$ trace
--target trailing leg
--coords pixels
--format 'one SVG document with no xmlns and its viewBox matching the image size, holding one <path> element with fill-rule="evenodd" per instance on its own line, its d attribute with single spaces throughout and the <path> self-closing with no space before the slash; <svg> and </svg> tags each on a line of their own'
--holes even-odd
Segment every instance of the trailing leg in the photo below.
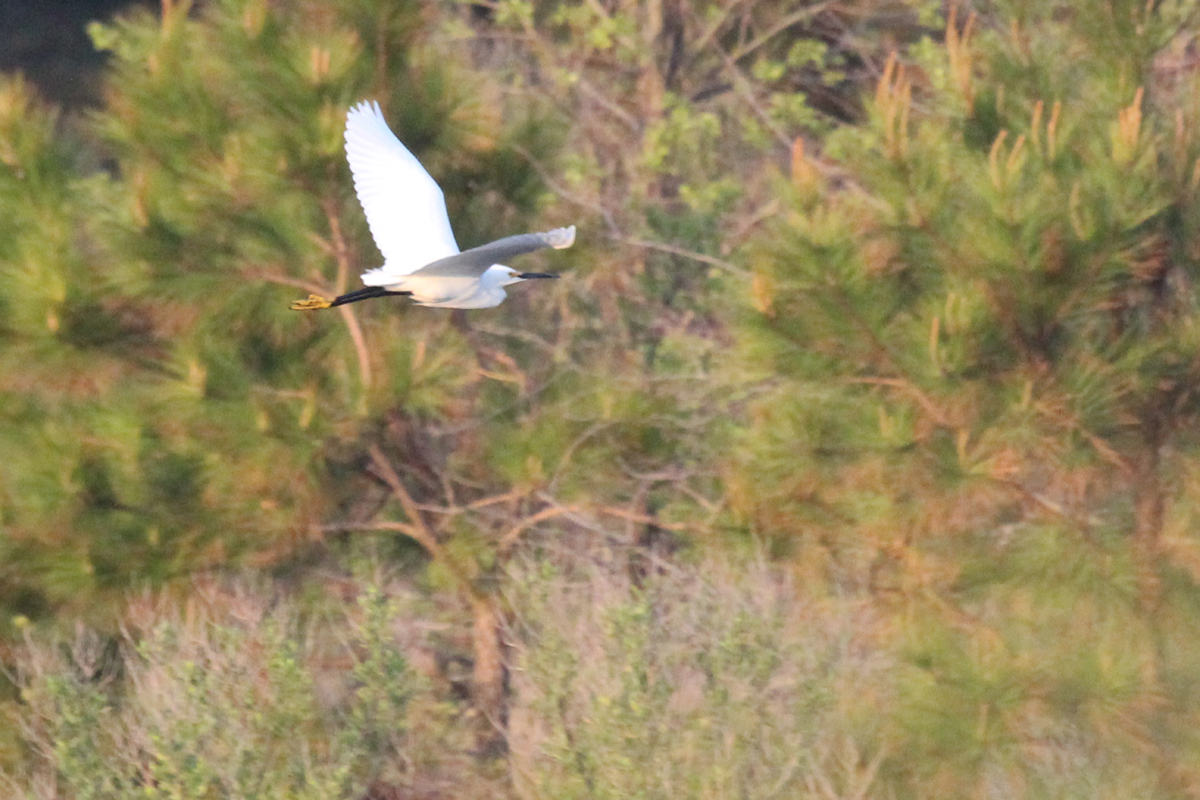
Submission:
<svg viewBox="0 0 1200 800">
<path fill-rule="evenodd" d="M 377 287 L 371 286 L 350 292 L 339 296 L 331 301 L 318 295 L 312 294 L 305 300 L 294 301 L 290 306 L 292 310 L 315 310 L 333 307 L 372 298 L 388 296 L 409 296 L 412 292 L 402 291 L 391 291 L 383 287 Z"/>
</svg>

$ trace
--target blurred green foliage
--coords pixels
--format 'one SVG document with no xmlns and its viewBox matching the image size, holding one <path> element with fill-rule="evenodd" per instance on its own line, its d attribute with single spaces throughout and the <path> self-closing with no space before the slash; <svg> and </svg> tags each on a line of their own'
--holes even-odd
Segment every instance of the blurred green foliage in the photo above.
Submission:
<svg viewBox="0 0 1200 800">
<path fill-rule="evenodd" d="M 133 586 L 186 590 L 195 573 L 257 567 L 342 605 L 345 585 L 363 593 L 360 658 L 339 668 L 355 684 L 340 716 L 320 706 L 307 652 L 310 620 L 203 627 L 207 664 L 165 625 L 143 624 L 118 654 L 98 645 L 30 672 L 20 716 L 42 772 L 83 798 L 160 786 L 184 796 L 359 796 L 372 781 L 409 786 L 419 774 L 469 770 L 461 795 L 495 796 L 499 769 L 514 796 L 1192 797 L 1198 792 L 1197 541 L 1200 147 L 1194 2 L 1006 2 L 948 10 L 928 2 L 446 2 L 212 0 L 134 13 L 90 32 L 110 57 L 104 106 L 84 116 L 59 116 L 16 78 L 0 87 L 0 598 L 6 642 L 83 616 L 112 637 Z M 378 98 L 391 125 L 441 183 L 463 247 L 522 230 L 579 224 L 579 244 L 553 256 L 568 280 L 517 289 L 501 308 L 467 315 L 377 301 L 308 316 L 286 310 L 292 297 L 343 292 L 377 259 L 340 150 L 346 107 Z M 346 575 L 343 555 L 405 564 L 445 627 L 426 672 L 446 682 L 419 689 L 393 640 L 396 608 Z M 134 730 L 150 732 L 128 759 L 113 758 Z M 148 694 L 149 669 L 177 700 Z M 415 739 L 454 758 L 416 754 Z"/>
<path fill-rule="evenodd" d="M 31 617 L 65 605 L 87 610 L 98 592 L 157 582 L 250 556 L 270 562 L 304 545 L 312 528 L 341 498 L 334 473 L 354 458 L 354 439 L 378 428 L 387 413 L 442 414 L 472 370 L 461 338 L 443 335 L 425 347 L 438 318 L 408 323 L 383 307 L 345 316 L 346 324 L 324 324 L 287 311 L 287 299 L 302 290 L 347 285 L 350 267 L 375 260 L 340 149 L 345 108 L 355 98 L 377 97 L 407 141 L 446 183 L 470 182 L 479 198 L 454 205 L 460 227 L 483 239 L 518 219 L 530 170 L 492 164 L 502 146 L 449 64 L 413 64 L 419 12 L 415 5 L 363 2 L 322 10 L 249 1 L 212 3 L 194 15 L 181 3 L 159 17 L 143 11 L 91 31 L 98 45 L 112 52 L 107 102 L 87 126 L 109 167 L 98 175 L 74 170 L 67 144 L 53 139 L 54 115 L 41 109 L 19 82 L 8 86 L 5 184 L 18 235 L 5 239 L 6 364 L 6 474 L 5 601 L 10 609 Z M 457 163 L 431 156 L 435 147 L 457 154 Z"/>
<path fill-rule="evenodd" d="M 636 587 L 621 575 L 594 569 L 580 573 L 577 558 L 564 569 L 545 565 L 523 572 L 515 587 L 517 660 L 516 698 L 510 735 L 519 796 L 541 798 L 720 798 L 807 796 L 819 785 L 839 794 L 868 789 L 883 759 L 877 725 L 864 710 L 893 690 L 882 686 L 892 666 L 875 645 L 876 621 L 853 610 L 797 601 L 794 585 L 758 565 L 735 577 L 723 566 L 709 562 L 704 570 L 663 570 Z"/>
<path fill-rule="evenodd" d="M 1059 780 L 1108 796 L 1176 796 L 1194 784 L 1192 743 L 1200 701 L 1192 678 L 1198 654 L 1185 631 L 1200 623 L 1195 602 L 1195 483 L 1187 478 L 1200 451 L 1197 316 L 1200 127 L 1193 74 L 1174 61 L 1192 42 L 1193 5 L 1113 5 L 1113 19 L 1052 4 L 1014 4 L 1004 28 L 985 18 L 952 18 L 944 44 L 927 43 L 885 66 L 866 125 L 839 129 L 826 139 L 823 165 L 797 151 L 785 211 L 758 243 L 754 284 L 742 328 L 743 355 L 774 384 L 752 407 L 730 486 L 737 517 L 773 547 L 803 560 L 814 579 L 834 588 L 864 590 L 902 611 L 904 651 L 912 670 L 901 685 L 899 751 L 882 773 L 907 796 L 1020 792 L 1021 796 L 1063 796 Z M 1036 752 L 1045 747 L 1078 753 L 1074 767 L 1052 767 Z"/>
<path fill-rule="evenodd" d="M 405 731 L 410 699 L 427 690 L 399 652 L 391 627 L 397 611 L 377 588 L 369 588 L 352 612 L 348 635 L 328 646 L 332 631 L 305 621 L 294 609 L 264 602 L 261 591 L 211 592 L 181 615 L 161 608 L 134 623 L 115 646 L 85 630 L 60 647 L 30 646 L 19 666 L 22 697 L 27 706 L 25 732 L 39 755 L 28 765 L 24 783 L 35 796 L 69 796 L 81 798 L 337 798 L 357 796 L 381 780 L 404 782 L 405 761 L 412 756 Z M 349 671 L 338 668 L 347 658 L 353 664 Z"/>
</svg>

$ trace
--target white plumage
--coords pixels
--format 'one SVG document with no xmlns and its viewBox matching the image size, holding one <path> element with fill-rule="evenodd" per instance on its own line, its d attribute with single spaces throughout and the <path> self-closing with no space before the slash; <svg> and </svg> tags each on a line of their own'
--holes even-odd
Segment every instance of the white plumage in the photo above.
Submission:
<svg viewBox="0 0 1200 800">
<path fill-rule="evenodd" d="M 385 261 L 382 266 L 364 272 L 361 277 L 366 287 L 329 301 L 316 295 L 292 305 L 297 310 L 314 310 L 392 294 L 408 295 L 420 305 L 456 308 L 486 308 L 498 305 L 507 297 L 503 287 L 526 279 L 558 277 L 548 273 L 518 273 L 498 261 L 546 247 L 561 249 L 573 245 L 575 226 L 544 232 L 512 236 L 460 253 L 448 217 L 443 192 L 415 157 L 391 132 L 377 103 L 363 101 L 349 110 L 345 134 L 346 152 L 356 191 L 374 239 Z"/>
<path fill-rule="evenodd" d="M 384 266 L 364 274 L 364 282 L 370 285 L 387 285 L 366 279 L 375 272 L 393 276 L 406 275 L 432 262 L 458 253 L 459 249 L 450 225 L 442 190 L 410 151 L 396 138 L 385 122 L 378 104 L 362 102 L 348 113 L 345 134 L 345 148 L 356 192 L 376 244 L 384 258 Z"/>
</svg>

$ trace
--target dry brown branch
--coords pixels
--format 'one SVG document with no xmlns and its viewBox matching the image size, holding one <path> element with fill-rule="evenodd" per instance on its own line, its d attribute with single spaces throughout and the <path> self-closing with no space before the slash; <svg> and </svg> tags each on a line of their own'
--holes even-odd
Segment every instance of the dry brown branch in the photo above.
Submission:
<svg viewBox="0 0 1200 800">
<path fill-rule="evenodd" d="M 333 204 L 330 200 L 324 206 L 329 223 L 333 244 L 334 256 L 337 267 L 337 275 L 334 294 L 339 295 L 344 292 L 349 276 L 349 252 L 340 228 L 340 219 Z M 364 389 L 370 388 L 372 381 L 372 373 L 369 354 L 362 329 L 351 306 L 348 304 L 337 307 L 350 334 L 356 353 L 361 382 Z"/>
<path fill-rule="evenodd" d="M 622 243 L 637 247 L 669 253 L 718 267 L 733 274 L 746 278 L 750 277 L 749 271 L 743 269 L 726 260 L 682 248 L 674 245 L 615 235 L 614 239 Z"/>
<path fill-rule="evenodd" d="M 1011 491 L 1053 516 L 1066 522 L 1077 528 L 1091 542 L 1091 530 L 1093 526 L 1101 524 L 1102 520 L 1098 517 L 1093 515 L 1081 516 L 1066 508 L 1061 504 L 1043 496 L 1017 481 L 1004 478 L 992 477 L 991 480 L 1002 487 Z"/>
<path fill-rule="evenodd" d="M 483 593 L 479 591 L 459 564 L 451 557 L 424 522 L 417 505 L 403 484 L 391 463 L 376 444 L 370 444 L 368 449 L 376 474 L 386 483 L 400 503 L 408 519 L 409 523 L 389 522 L 376 522 L 371 525 L 382 530 L 395 530 L 405 534 L 421 545 L 434 560 L 449 572 L 460 589 L 474 602 L 484 598 Z"/>
<path fill-rule="evenodd" d="M 725 506 L 724 500 L 719 500 L 715 501 L 708 498 L 687 484 L 686 480 L 682 480 L 678 483 L 674 485 L 676 489 L 687 496 L 700 505 L 714 518 L 721 513 Z"/>
<path fill-rule="evenodd" d="M 321 251 L 331 258 L 335 258 L 335 249 L 333 244 L 324 237 L 314 231 L 310 231 L 307 236 L 309 240 L 316 244 Z"/>
<path fill-rule="evenodd" d="M 914 398 L 917 402 L 933 419 L 935 423 L 943 427 L 954 428 L 948 417 L 926 393 L 907 379 L 901 378 L 848 378 L 843 381 L 850 384 L 873 385 L 899 389 Z"/>
<path fill-rule="evenodd" d="M 528 343 L 537 347 L 552 355 L 558 353 L 558 348 L 552 343 L 532 332 L 518 329 L 487 325 L 476 322 L 472 324 L 476 331 L 492 336 L 512 338 Z"/>
<path fill-rule="evenodd" d="M 624 110 L 614 101 L 605 96 L 602 92 L 585 79 L 581 78 L 575 84 L 583 94 L 590 98 L 624 124 L 634 133 L 641 133 L 641 126 L 633 115 Z"/>
<path fill-rule="evenodd" d="M 252 280 L 258 280 L 299 289 L 312 293 L 319 294 L 326 292 L 327 288 L 315 282 L 296 278 L 270 271 L 259 269 L 252 269 L 245 273 L 246 277 Z"/>
<path fill-rule="evenodd" d="M 617 237 L 621 235 L 619 229 L 611 212 L 598 203 L 580 197 L 559 185 L 532 155 L 527 149 L 514 145 L 512 150 L 527 160 L 530 165 L 550 190 L 563 199 L 581 207 L 597 213 L 605 222 L 612 236 Z"/>
<path fill-rule="evenodd" d="M 378 475 L 389 487 L 400 502 L 411 525 L 417 533 L 415 538 L 432 550 L 440 547 L 424 522 L 411 495 L 404 486 L 394 468 L 377 444 L 368 445 L 368 451 Z"/>
<path fill-rule="evenodd" d="M 458 503 L 454 487 L 454 483 L 448 471 L 440 469 L 436 470 L 438 478 L 442 486 L 443 494 L 449 507 L 455 507 Z"/>
<path fill-rule="evenodd" d="M 755 95 L 753 83 L 747 79 L 732 57 L 724 51 L 720 51 L 725 67 L 731 78 L 734 88 L 767 129 L 770 130 L 786 151 L 790 151 L 792 144 L 792 138 L 774 121 Z"/>
<path fill-rule="evenodd" d="M 740 47 L 728 56 L 735 62 L 740 60 L 769 41 L 790 26 L 809 18 L 816 16 L 834 5 L 834 0 L 826 0 L 826 2 L 800 9 L 786 16 L 765 32 L 748 43 Z"/>
<path fill-rule="evenodd" d="M 369 388 L 372 382 L 372 375 L 367 347 L 363 333 L 353 309 L 348 305 L 341 305 L 338 309 L 349 331 L 356 353 L 360 374 L 361 382 L 364 389 Z"/>
<path fill-rule="evenodd" d="M 692 49 L 698 52 L 703 50 L 722 28 L 734 10 L 743 0 L 732 0 L 729 4 L 718 13 L 714 15 L 712 20 L 707 28 L 695 41 L 692 45 Z"/>
<path fill-rule="evenodd" d="M 513 526 L 500 538 L 498 547 L 501 560 L 507 558 L 520 536 L 534 526 L 543 521 L 568 514 L 576 510 L 572 505 L 567 507 L 548 507 L 521 520 Z"/>
<path fill-rule="evenodd" d="M 727 254 L 741 244 L 748 234 L 763 221 L 779 214 L 781 209 L 778 199 L 772 199 L 763 204 L 758 208 L 746 215 L 728 235 L 724 237 L 721 247 L 722 254 Z M 808 164 L 812 165 L 812 160 L 808 160 Z"/>
<path fill-rule="evenodd" d="M 548 483 L 548 488 L 552 491 L 557 487 L 558 481 L 569 465 L 576 451 L 585 443 L 594 436 L 604 430 L 614 426 L 616 422 L 600 421 L 592 424 L 571 442 L 565 449 Z"/>
<path fill-rule="evenodd" d="M 673 523 L 664 521 L 656 517 L 616 507 L 603 506 L 594 508 L 597 513 L 622 519 L 639 524 L 645 524 L 672 531 L 697 531 L 696 526 L 686 523 Z"/>
<path fill-rule="evenodd" d="M 518 488 L 502 494 L 486 497 L 461 506 L 457 505 L 438 506 L 426 504 L 414 503 L 414 507 L 422 511 L 446 515 L 457 515 L 476 510 L 501 503 L 519 500 L 528 495 L 528 491 Z"/>
<path fill-rule="evenodd" d="M 562 516 L 585 530 L 607 537 L 612 535 L 612 531 L 606 529 L 593 520 L 580 513 L 581 509 L 561 505 L 554 497 L 545 492 L 538 492 L 538 498 L 550 506 L 561 510 Z"/>
<path fill-rule="evenodd" d="M 321 532 L 337 533 L 357 531 L 380 532 L 399 532 L 424 546 L 424 540 L 422 534 L 416 527 L 403 522 L 384 520 L 379 521 L 356 523 L 352 522 L 342 523 L 332 523 L 320 527 Z"/>
<path fill-rule="evenodd" d="M 504 683 L 505 669 L 500 634 L 502 613 L 497 605 L 496 598 L 477 586 L 458 562 L 448 553 L 425 523 L 418 505 L 404 486 L 390 461 L 375 443 L 367 447 L 376 474 L 389 486 L 409 519 L 408 523 L 377 522 L 374 526 L 384 529 L 394 529 L 416 540 L 452 578 L 472 612 L 472 641 L 474 657 L 472 672 L 472 700 L 485 725 L 478 731 L 480 746 L 488 746 L 496 736 L 504 718 Z M 493 503 L 498 498 L 487 498 Z"/>
<path fill-rule="evenodd" d="M 348 249 L 340 228 L 340 217 L 331 200 L 325 203 L 326 214 L 329 222 L 333 248 L 333 254 L 337 267 L 337 274 L 334 288 L 337 294 L 344 293 L 349 277 L 349 258 Z"/>
</svg>

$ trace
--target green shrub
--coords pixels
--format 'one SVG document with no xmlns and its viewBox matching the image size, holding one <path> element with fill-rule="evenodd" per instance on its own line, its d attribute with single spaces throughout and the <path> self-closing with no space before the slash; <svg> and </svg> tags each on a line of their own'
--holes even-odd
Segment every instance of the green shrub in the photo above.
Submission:
<svg viewBox="0 0 1200 800">
<path fill-rule="evenodd" d="M 870 790 L 883 757 L 877 708 L 885 703 L 889 657 L 878 644 L 879 628 L 873 616 L 852 604 L 798 602 L 795 586 L 764 567 L 734 574 L 707 564 L 704 568 L 667 569 L 636 586 L 605 566 L 573 579 L 548 568 L 525 575 L 518 588 L 521 615 L 512 632 L 516 650 L 510 730 L 514 782 L 521 797 L 566 800 L 570 798 L 769 798 L 832 792 L 826 796 L 863 796 Z"/>
<path fill-rule="evenodd" d="M 408 710 L 421 685 L 398 647 L 393 630 L 396 608 L 379 590 L 370 589 L 361 598 L 342 639 L 332 637 L 332 628 L 303 620 L 296 610 L 260 591 L 209 592 L 178 610 L 147 602 L 132 614 L 119 641 L 107 641 L 81 628 L 72 642 L 52 645 L 27 641 L 22 668 L 23 732 L 32 754 L 26 773 L 10 780 L 30 797 L 73 797 L 79 800 L 138 798 L 221 798 L 231 800 L 358 798 L 372 782 L 402 783 L 409 778 Z"/>
</svg>

